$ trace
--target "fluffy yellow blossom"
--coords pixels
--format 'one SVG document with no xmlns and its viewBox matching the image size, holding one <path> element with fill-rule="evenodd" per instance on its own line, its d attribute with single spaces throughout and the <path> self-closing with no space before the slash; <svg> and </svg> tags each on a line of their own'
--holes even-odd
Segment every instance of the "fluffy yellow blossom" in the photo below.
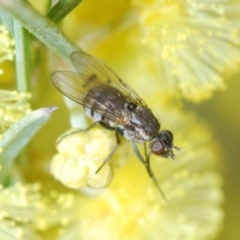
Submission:
<svg viewBox="0 0 240 240">
<path fill-rule="evenodd" d="M 78 189 L 84 186 L 96 187 L 94 188 L 106 186 L 112 178 L 112 172 L 111 168 L 108 163 L 105 163 L 99 172 L 97 174 L 96 172 L 102 165 L 104 161 L 115 149 L 117 144 L 114 140 L 114 133 L 112 137 L 113 141 L 109 136 L 113 132 L 106 131 L 104 132 L 96 127 L 91 130 L 87 131 L 80 131 L 77 133 L 64 137 L 65 133 L 60 139 L 60 142 L 56 145 L 59 152 L 59 154 L 55 155 L 52 161 L 51 167 L 51 171 L 57 179 L 58 179 L 64 184 L 69 187 Z M 72 129 L 73 132 L 78 130 Z"/>
<path fill-rule="evenodd" d="M 6 129 L 25 115 L 29 113 L 31 111 L 30 109 L 30 105 L 28 102 L 29 98 L 30 100 L 31 94 L 29 93 L 19 93 L 15 91 L 0 90 L 0 133 L 3 133 Z"/>
<path fill-rule="evenodd" d="M 187 99 L 195 102 L 199 102 L 204 99 L 210 98 L 215 90 L 225 88 L 224 76 L 229 73 L 237 71 L 240 62 L 239 37 L 240 29 L 239 20 L 240 16 L 235 9 L 239 8 L 238 3 L 232 0 L 228 1 L 186 0 L 182 1 L 176 0 L 134 0 L 130 1 L 116 1 L 114 6 L 108 1 L 104 1 L 104 5 L 96 10 L 95 4 L 91 1 L 82 4 L 74 18 L 77 29 L 71 28 L 65 29 L 74 35 L 78 34 L 79 43 L 82 48 L 101 58 L 119 72 L 126 71 L 126 77 L 134 71 L 134 65 L 138 67 L 139 72 L 149 72 L 150 78 L 156 78 L 161 84 L 162 94 L 178 97 L 182 96 Z"/>
<path fill-rule="evenodd" d="M 6 28 L 2 25 L 0 25 L 0 60 L 0 64 L 5 61 L 8 60 L 13 60 L 14 54 L 14 45 L 15 47 L 14 39 L 10 37 L 9 33 Z M 3 74 L 3 70 L 1 68 L 0 71 L 0 75 Z"/>
<path fill-rule="evenodd" d="M 39 185 L 28 185 L 17 184 L 7 187 L 1 186 L 0 191 L 0 239 L 6 240 L 27 239 L 37 239 L 39 238 L 35 235 L 33 226 L 31 226 L 33 222 L 37 215 L 43 214 L 45 208 L 42 200 L 39 193 Z"/>
<path fill-rule="evenodd" d="M 159 76 L 170 83 L 175 83 L 181 90 L 184 97 L 197 102 L 202 99 L 211 97 L 213 90 L 220 88 L 221 90 L 225 87 L 223 75 L 226 71 L 237 71 L 239 62 L 239 37 L 240 29 L 235 22 L 235 14 L 233 9 L 235 5 L 233 1 L 199 1 L 194 0 L 188 1 L 142 1 L 137 0 L 132 2 L 137 6 L 141 25 L 143 27 L 145 36 L 143 43 L 148 45 L 154 50 L 150 53 L 154 56 L 157 65 L 159 65 Z"/>
</svg>

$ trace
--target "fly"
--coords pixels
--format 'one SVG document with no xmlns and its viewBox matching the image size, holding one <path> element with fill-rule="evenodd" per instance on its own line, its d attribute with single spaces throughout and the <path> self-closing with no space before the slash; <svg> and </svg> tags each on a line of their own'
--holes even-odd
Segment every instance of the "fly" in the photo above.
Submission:
<svg viewBox="0 0 240 240">
<path fill-rule="evenodd" d="M 168 130 L 160 131 L 160 123 L 145 103 L 134 90 L 117 76 L 111 69 L 98 59 L 84 52 L 73 52 L 71 55 L 71 60 L 77 72 L 63 71 L 57 71 L 52 74 L 52 83 L 62 94 L 79 104 L 83 106 L 85 112 L 94 122 L 92 126 L 99 123 L 108 129 L 116 131 L 117 139 L 119 144 L 118 133 L 132 142 L 133 149 L 140 160 L 145 166 L 149 175 L 152 179 L 163 196 L 166 199 L 165 195 L 158 184 L 150 166 L 150 154 L 152 153 L 159 156 L 175 158 L 173 149 L 180 149 L 173 145 L 173 134 Z M 145 157 L 143 157 L 135 143 L 144 143 L 145 148 Z M 146 147 L 146 142 L 150 142 L 149 147 L 151 152 L 147 153 Z M 110 156 L 104 162 L 102 166 L 109 160 Z M 100 167 L 97 172 L 102 168 Z"/>
</svg>

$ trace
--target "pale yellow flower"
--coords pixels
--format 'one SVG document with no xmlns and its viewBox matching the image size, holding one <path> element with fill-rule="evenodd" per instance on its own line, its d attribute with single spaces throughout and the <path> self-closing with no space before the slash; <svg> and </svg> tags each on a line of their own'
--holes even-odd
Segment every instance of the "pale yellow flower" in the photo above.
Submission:
<svg viewBox="0 0 240 240">
<path fill-rule="evenodd" d="M 6 28 L 2 25 L 0 25 L 0 60 L 0 64 L 5 61 L 8 60 L 13 60 L 14 54 L 15 54 L 15 50 L 14 48 L 15 44 L 14 40 L 9 34 L 9 33 Z M 3 71 L 0 67 L 0 75 L 3 74 Z"/>
<path fill-rule="evenodd" d="M 167 94 L 176 97 L 183 97 L 194 102 L 198 102 L 211 97 L 215 89 L 225 89 L 225 83 L 224 79 L 228 74 L 238 70 L 240 59 L 239 41 L 240 25 L 239 3 L 232 0 L 228 1 L 186 0 L 182 1 L 174 0 L 167 1 L 163 0 L 134 0 L 130 1 L 116 1 L 114 6 L 108 1 L 104 1 L 103 6 L 96 8 L 94 2 L 89 1 L 81 5 L 73 18 L 76 28 L 66 28 L 73 36 L 78 35 L 80 47 L 89 52 L 101 58 L 119 72 L 127 71 L 126 77 L 137 70 L 141 72 L 148 71 L 150 76 L 157 79 L 160 83 L 163 94 Z M 70 19 L 65 23 L 68 27 Z"/>
<path fill-rule="evenodd" d="M 31 93 L 19 93 L 16 91 L 0 90 L 0 134 L 4 132 L 7 129 L 14 123 L 31 111 L 30 108 L 29 100 L 31 97 Z M 15 41 L 10 35 L 6 28 L 2 25 L 0 25 L 0 64 L 7 60 L 13 60 L 15 52 Z M 0 69 L 0 74 L 2 74 L 4 70 Z M 0 84 L 5 80 L 1 79 Z"/>
<path fill-rule="evenodd" d="M 19 93 L 16 91 L 14 91 L 0 90 L 0 133 L 2 133 L 14 123 L 27 114 L 31 111 L 29 102 L 28 102 L 31 97 L 31 93 Z"/>
<path fill-rule="evenodd" d="M 68 136 L 64 137 L 67 133 L 63 134 L 59 141 L 60 141 L 57 146 L 59 153 L 55 155 L 52 161 L 51 166 L 51 171 L 57 179 L 58 179 L 65 185 L 69 187 L 78 189 L 84 186 L 89 186 L 97 188 L 102 187 L 108 184 L 112 178 L 112 173 L 111 168 L 108 163 L 104 164 L 100 171 L 97 174 L 96 171 L 102 166 L 103 162 L 111 153 L 115 149 L 117 144 L 114 140 L 114 133 L 113 135 L 108 131 L 101 131 L 103 130 L 96 127 L 88 131 L 81 131 L 78 129 L 79 132 L 71 135 L 70 133 L 78 130 L 71 129 Z M 112 136 L 113 140 L 109 137 Z"/>
<path fill-rule="evenodd" d="M 28 185 L 16 184 L 5 188 L 1 185 L 0 192 L 0 239 L 16 240 L 17 239 L 38 239 L 37 235 L 34 232 L 34 228 L 32 224 L 37 215 L 43 214 L 45 208 L 44 207 L 43 202 L 39 193 L 39 185 L 36 184 L 32 185 Z"/>
<path fill-rule="evenodd" d="M 240 19 L 236 16 L 234 8 L 240 8 L 234 1 L 200 1 L 196 0 L 186 1 L 150 1 L 132 0 L 133 4 L 137 7 L 141 25 L 145 35 L 143 40 L 143 44 L 147 44 L 152 49 L 151 53 L 158 67 L 159 76 L 163 82 L 167 81 L 174 86 L 173 91 L 176 91 L 176 86 L 180 88 L 184 97 L 192 101 L 198 102 L 205 98 L 210 98 L 214 90 L 219 89 L 224 89 L 225 86 L 223 73 L 237 71 L 240 59 L 239 38 L 240 28 L 238 23 Z"/>
</svg>

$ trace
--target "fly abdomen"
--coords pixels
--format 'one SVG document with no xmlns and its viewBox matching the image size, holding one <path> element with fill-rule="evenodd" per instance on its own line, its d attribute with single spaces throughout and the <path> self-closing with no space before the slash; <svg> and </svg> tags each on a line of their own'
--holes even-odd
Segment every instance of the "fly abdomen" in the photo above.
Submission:
<svg viewBox="0 0 240 240">
<path fill-rule="evenodd" d="M 118 120 L 123 118 L 123 113 L 124 105 L 126 101 L 124 97 L 121 92 L 117 89 L 113 87 L 106 85 L 102 85 L 100 86 L 94 87 L 87 92 L 84 99 L 84 109 L 87 115 L 92 118 L 95 122 L 97 121 L 101 121 L 110 126 L 110 127 L 114 127 L 118 124 L 112 120 L 111 119 L 113 115 L 115 117 L 113 118 Z"/>
<path fill-rule="evenodd" d="M 103 121 L 104 119 L 102 115 L 102 114 L 99 113 L 90 108 L 86 107 L 84 107 L 84 112 L 85 110 L 86 115 L 93 119 L 95 123 L 96 122 Z"/>
</svg>

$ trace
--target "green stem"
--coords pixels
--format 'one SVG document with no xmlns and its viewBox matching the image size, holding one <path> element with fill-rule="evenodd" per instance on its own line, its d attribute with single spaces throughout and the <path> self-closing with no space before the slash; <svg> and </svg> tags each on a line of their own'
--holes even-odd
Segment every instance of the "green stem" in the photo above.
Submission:
<svg viewBox="0 0 240 240">
<path fill-rule="evenodd" d="M 43 16 L 38 12 L 27 2 L 8 0 L 0 0 L 0 8 L 10 14 L 13 18 L 17 20 L 29 31 L 33 34 L 40 40 L 49 48 L 53 51 L 55 51 L 64 57 L 69 58 L 70 54 L 74 51 L 81 51 L 64 33 L 60 31 L 54 23 L 46 17 Z"/>
<path fill-rule="evenodd" d="M 52 21 L 56 23 L 58 22 L 71 12 L 82 0 L 59 0 L 59 2 L 51 8 L 47 15 L 48 18 L 52 20 Z"/>
<path fill-rule="evenodd" d="M 15 39 L 16 59 L 15 61 L 16 65 L 17 85 L 18 92 L 26 92 L 30 91 L 30 62 L 31 64 L 30 56 L 30 37 L 28 32 L 21 25 L 18 20 L 14 20 L 14 33 Z"/>
</svg>

